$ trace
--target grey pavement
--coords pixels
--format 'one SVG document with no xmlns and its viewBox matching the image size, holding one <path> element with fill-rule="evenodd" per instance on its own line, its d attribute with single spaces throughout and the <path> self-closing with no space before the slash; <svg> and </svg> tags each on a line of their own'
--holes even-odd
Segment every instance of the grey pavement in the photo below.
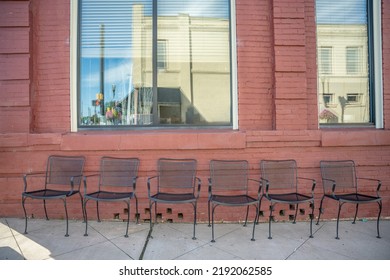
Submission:
<svg viewBox="0 0 390 280">
<path fill-rule="evenodd" d="M 376 221 L 368 220 L 359 220 L 355 225 L 348 221 L 340 221 L 339 240 L 335 240 L 336 228 L 336 221 L 325 221 L 316 226 L 313 222 L 314 238 L 309 238 L 309 222 L 298 222 L 294 224 L 287 222 L 277 222 L 272 224 L 272 233 L 273 239 L 268 239 L 268 223 L 260 223 L 256 226 L 255 241 L 251 241 L 252 223 L 245 227 L 238 223 L 221 223 L 215 224 L 215 243 L 211 243 L 211 228 L 205 223 L 196 224 L 196 240 L 192 240 L 192 224 L 186 223 L 158 223 L 150 230 L 149 223 L 136 224 L 131 222 L 129 228 L 129 238 L 124 237 L 126 223 L 121 221 L 88 221 L 88 236 L 84 236 L 85 225 L 82 221 L 74 220 L 69 221 L 69 237 L 65 237 L 65 220 L 28 219 L 28 234 L 23 234 L 24 228 L 24 219 L 18 218 L 0 218 L 0 260 L 255 260 L 259 259 L 264 260 L 390 260 L 390 220 L 384 218 L 380 223 L 381 239 L 376 238 Z"/>
</svg>

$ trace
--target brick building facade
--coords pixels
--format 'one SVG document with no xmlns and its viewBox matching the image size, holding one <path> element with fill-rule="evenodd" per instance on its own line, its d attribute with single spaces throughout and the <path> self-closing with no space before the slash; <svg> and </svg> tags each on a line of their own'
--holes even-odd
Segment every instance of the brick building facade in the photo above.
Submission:
<svg viewBox="0 0 390 280">
<path fill-rule="evenodd" d="M 0 1 L 0 97 L 0 216 L 23 217 L 21 194 L 23 188 L 22 173 L 43 171 L 49 154 L 86 155 L 86 172 L 98 171 L 100 156 L 138 157 L 141 161 L 137 187 L 141 220 L 147 220 L 149 216 L 146 182 L 147 177 L 154 175 L 156 170 L 156 160 L 161 157 L 194 158 L 198 159 L 198 175 L 202 180 L 201 196 L 198 209 L 198 218 L 201 223 L 207 221 L 207 190 L 208 164 L 211 159 L 245 159 L 250 162 L 252 177 L 260 177 L 259 165 L 260 159 L 297 159 L 300 175 L 317 179 L 316 196 L 316 216 L 322 192 L 319 165 L 319 161 L 324 159 L 354 159 L 358 166 L 358 175 L 364 177 L 375 177 L 382 180 L 381 193 L 385 202 L 381 217 L 390 217 L 390 7 L 390 1 L 381 0 L 382 33 L 383 127 L 377 128 L 373 125 L 320 127 L 318 117 L 315 4 L 315 0 L 262 0 L 235 0 L 237 65 L 237 128 L 188 128 L 97 130 L 73 130 L 71 121 L 72 113 L 71 107 L 72 51 L 71 25 L 72 17 L 71 0 L 32 0 L 28 1 Z M 158 211 L 164 221 L 192 221 L 192 209 L 191 205 L 180 207 L 163 205 Z M 108 219 L 127 217 L 125 206 L 119 203 L 115 205 L 101 205 L 101 217 Z M 243 219 L 245 214 L 227 209 L 217 214 L 216 219 L 227 221 Z M 79 200 L 70 198 L 70 218 L 82 219 Z M 376 217 L 377 205 L 361 207 L 360 217 Z M 42 205 L 31 202 L 28 212 L 37 217 L 44 217 Z M 54 203 L 49 203 L 51 217 L 63 218 L 64 212 Z M 276 211 L 275 220 L 287 220 L 290 209 L 280 206 L 284 211 Z M 327 210 L 322 217 L 327 220 L 336 217 L 336 206 Z M 309 209 L 302 207 L 299 217 L 300 221 L 308 218 Z M 262 206 L 263 221 L 268 219 L 267 201 Z M 341 214 L 351 218 L 353 210 L 352 206 Z"/>
</svg>

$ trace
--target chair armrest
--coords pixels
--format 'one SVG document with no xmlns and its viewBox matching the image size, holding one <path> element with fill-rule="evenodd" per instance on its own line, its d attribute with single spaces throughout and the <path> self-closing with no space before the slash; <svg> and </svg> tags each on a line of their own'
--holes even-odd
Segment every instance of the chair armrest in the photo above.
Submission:
<svg viewBox="0 0 390 280">
<path fill-rule="evenodd" d="M 376 189 L 377 195 L 379 198 L 379 191 L 381 187 L 381 180 L 376 179 L 372 178 L 370 178 L 358 177 L 357 180 L 361 180 L 370 181 L 377 182 L 377 187 Z"/>
<path fill-rule="evenodd" d="M 149 177 L 147 180 L 148 198 L 149 197 L 150 199 L 151 195 L 151 184 L 152 180 L 156 179 L 160 176 L 151 176 L 153 177 Z"/>
<path fill-rule="evenodd" d="M 84 194 L 87 194 L 87 179 L 91 177 L 95 177 L 101 175 L 98 173 L 94 173 L 96 174 L 85 175 L 83 176 L 84 190 Z"/>
<path fill-rule="evenodd" d="M 81 181 L 83 177 L 83 176 L 82 174 L 75 176 L 72 176 L 70 179 L 70 183 L 71 189 L 69 193 L 70 196 L 74 191 L 74 182 L 75 178 L 80 178 L 80 182 L 79 184 L 78 191 L 80 191 L 80 187 Z"/>
<path fill-rule="evenodd" d="M 336 196 L 334 192 L 335 190 L 336 185 L 336 181 L 332 179 L 326 178 L 322 178 L 323 181 L 328 181 L 332 183 L 333 184 L 332 187 L 332 195 L 336 200 Z M 324 187 L 324 191 L 325 193 L 325 189 Z"/>
<path fill-rule="evenodd" d="M 199 198 L 201 186 L 201 179 L 199 177 L 195 177 L 195 183 L 197 180 L 198 184 L 196 185 L 198 185 L 196 189 L 197 189 L 196 199 L 197 198 Z"/>
<path fill-rule="evenodd" d="M 44 172 L 34 172 L 32 173 L 27 173 L 23 175 L 24 188 L 24 192 L 28 191 L 27 190 L 28 185 L 27 180 L 28 177 L 40 177 L 44 178 L 46 177 L 46 173 Z"/>
<path fill-rule="evenodd" d="M 299 179 L 303 180 L 310 181 L 312 182 L 312 186 L 311 191 L 313 197 L 314 195 L 314 190 L 316 186 L 316 180 L 315 180 L 311 178 L 301 177 L 296 177 Z"/>
<path fill-rule="evenodd" d="M 211 198 L 212 194 L 212 179 L 210 178 L 208 178 L 208 194 L 209 200 Z"/>
<path fill-rule="evenodd" d="M 270 181 L 262 177 L 260 179 L 261 186 L 263 189 L 263 184 L 265 184 L 265 195 L 268 199 L 269 182 Z M 264 193 L 264 188 L 263 191 Z"/>
<path fill-rule="evenodd" d="M 256 180 L 256 179 L 249 178 L 248 181 L 250 181 L 258 183 L 259 186 L 257 192 L 258 196 L 258 200 L 260 200 L 262 195 L 262 185 L 260 180 Z"/>
</svg>

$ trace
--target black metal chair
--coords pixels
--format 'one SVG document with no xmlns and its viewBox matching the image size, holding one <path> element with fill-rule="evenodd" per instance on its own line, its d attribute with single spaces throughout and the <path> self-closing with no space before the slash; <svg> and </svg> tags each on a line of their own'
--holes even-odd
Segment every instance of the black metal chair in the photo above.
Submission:
<svg viewBox="0 0 390 280">
<path fill-rule="evenodd" d="M 135 158 L 126 158 L 102 157 L 100 165 L 100 173 L 91 175 L 84 177 L 84 199 L 83 201 L 86 225 L 84 236 L 88 236 L 87 230 L 88 226 L 87 203 L 90 200 L 96 201 L 97 215 L 98 220 L 100 223 L 99 206 L 99 202 L 113 202 L 122 201 L 127 204 L 127 224 L 125 237 L 128 237 L 128 232 L 130 217 L 130 200 L 134 197 L 136 204 L 136 218 L 138 224 L 138 202 L 136 194 L 136 181 L 138 177 L 139 159 Z M 87 178 L 92 177 L 93 176 L 98 176 L 98 191 L 87 193 Z"/>
<path fill-rule="evenodd" d="M 150 226 L 152 229 L 152 208 L 154 203 L 155 209 L 155 221 L 157 221 L 157 203 L 174 204 L 192 203 L 194 210 L 193 239 L 196 239 L 195 234 L 197 207 L 197 199 L 198 201 L 201 185 L 201 180 L 196 176 L 197 168 L 197 161 L 194 159 L 175 159 L 159 158 L 157 165 L 157 176 L 149 177 L 147 181 L 148 195 L 150 203 Z"/>
<path fill-rule="evenodd" d="M 83 206 L 81 193 L 80 192 L 80 184 L 81 184 L 85 158 L 81 156 L 59 156 L 53 155 L 48 157 L 47 165 L 45 173 L 33 173 L 25 174 L 23 178 L 24 182 L 24 190 L 22 194 L 22 205 L 25 216 L 25 234 L 27 234 L 27 214 L 25 206 L 25 202 L 27 198 L 44 200 L 43 202 L 46 219 L 49 220 L 46 207 L 46 200 L 60 199 L 63 200 L 66 217 L 66 232 L 65 236 L 69 236 L 68 231 L 68 216 L 66 200 L 67 198 L 76 194 L 79 194 L 81 202 L 81 206 Z M 37 184 L 42 184 L 44 188 L 38 188 Z"/>
<path fill-rule="evenodd" d="M 269 230 L 269 239 L 272 239 L 271 232 L 271 224 L 273 217 L 273 211 L 276 203 L 281 203 L 295 205 L 295 213 L 293 223 L 295 223 L 298 211 L 298 205 L 302 203 L 310 203 L 310 207 L 312 208 L 312 212 L 310 215 L 310 237 L 313 238 L 312 229 L 312 223 L 314 215 L 314 190 L 317 182 L 314 179 L 298 177 L 297 164 L 295 160 L 289 160 L 263 160 L 260 162 L 261 170 L 261 180 L 262 184 L 265 184 L 265 188 L 263 197 L 270 201 Z M 311 195 L 303 194 L 300 190 L 304 189 L 300 187 L 299 182 L 303 180 L 311 182 Z"/>
<path fill-rule="evenodd" d="M 211 242 L 215 242 L 214 235 L 214 216 L 215 208 L 220 205 L 225 206 L 247 206 L 245 221 L 244 226 L 247 225 L 248 214 L 250 205 L 254 205 L 256 207 L 256 211 L 253 228 L 251 241 L 255 241 L 254 235 L 260 207 L 261 191 L 261 186 L 260 181 L 249 178 L 248 162 L 245 160 L 210 160 L 210 168 L 208 208 L 208 214 L 209 224 L 212 228 L 212 238 Z M 250 196 L 249 181 L 255 182 L 258 187 L 255 191 L 251 190 L 253 194 L 257 190 L 257 196 Z M 210 208 L 212 208 L 211 219 L 211 225 L 210 222 Z"/>
<path fill-rule="evenodd" d="M 379 227 L 380 216 L 382 209 L 382 199 L 379 194 L 379 192 L 381 185 L 381 180 L 370 178 L 358 178 L 356 175 L 356 169 L 354 161 L 350 160 L 342 160 L 340 161 L 321 161 L 320 165 L 323 187 L 324 193 L 320 203 L 319 214 L 317 222 L 317 226 L 319 224 L 320 216 L 324 212 L 323 203 L 325 197 L 338 201 L 338 211 L 336 231 L 336 239 L 339 239 L 338 231 L 341 208 L 345 203 L 349 203 L 356 204 L 355 216 L 354 217 L 353 224 L 355 224 L 357 216 L 359 204 L 378 203 L 379 209 L 377 220 L 377 238 L 380 238 Z M 362 181 L 371 182 L 376 182 L 376 196 L 360 193 L 358 183 Z"/>
</svg>

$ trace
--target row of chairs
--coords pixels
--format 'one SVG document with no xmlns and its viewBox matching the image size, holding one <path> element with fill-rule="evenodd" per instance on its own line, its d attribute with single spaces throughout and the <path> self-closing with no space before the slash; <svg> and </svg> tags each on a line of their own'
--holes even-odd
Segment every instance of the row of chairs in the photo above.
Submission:
<svg viewBox="0 0 390 280">
<path fill-rule="evenodd" d="M 271 225 L 275 204 L 280 203 L 295 205 L 295 212 L 293 223 L 295 223 L 299 204 L 307 202 L 312 210 L 310 215 L 310 237 L 313 237 L 312 226 L 314 215 L 314 192 L 316 185 L 316 180 L 298 176 L 296 160 L 264 160 L 260 162 L 261 177 L 257 179 L 250 178 L 249 171 L 249 163 L 245 160 L 210 160 L 210 175 L 208 185 L 208 217 L 209 225 L 212 229 L 212 242 L 215 242 L 214 233 L 214 219 L 215 209 L 219 206 L 246 206 L 245 227 L 247 223 L 250 205 L 256 208 L 251 240 L 254 241 L 255 228 L 258 223 L 262 199 L 266 199 L 270 202 L 269 231 L 269 239 L 271 239 Z M 97 218 L 100 222 L 99 207 L 99 202 L 124 201 L 127 205 L 127 224 L 125 236 L 127 238 L 130 218 L 130 201 L 134 198 L 136 205 L 136 216 L 138 224 L 138 200 L 136 194 L 136 183 L 138 176 L 139 158 L 128 158 L 102 157 L 98 174 L 83 175 L 85 158 L 81 156 L 49 156 L 45 174 L 30 173 L 24 175 L 24 190 L 22 194 L 22 204 L 25 216 L 25 231 L 27 235 L 27 215 L 25 204 L 27 198 L 43 200 L 45 215 L 47 220 L 46 200 L 57 199 L 63 200 L 66 218 L 66 236 L 68 236 L 68 218 L 66 198 L 78 194 L 80 197 L 84 220 L 86 225 L 84 236 L 88 235 L 88 225 L 87 202 L 91 200 L 96 201 Z M 177 159 L 159 158 L 157 164 L 157 175 L 146 179 L 150 210 L 150 227 L 152 227 L 152 209 L 154 204 L 155 212 L 155 220 L 157 220 L 157 207 L 158 203 L 174 204 L 179 203 L 191 203 L 194 209 L 193 239 L 196 239 L 195 235 L 197 207 L 201 186 L 201 181 L 197 174 L 197 161 L 193 159 Z M 376 202 L 379 206 L 379 213 L 377 219 L 377 237 L 380 238 L 379 225 L 382 203 L 379 193 L 381 185 L 380 179 L 360 178 L 356 176 L 355 164 L 351 159 L 342 161 L 321 161 L 320 165 L 324 192 L 320 204 L 317 225 L 323 212 L 323 202 L 326 197 L 338 202 L 338 210 L 336 234 L 336 239 L 339 239 L 338 231 L 341 208 L 346 203 L 357 204 L 353 223 L 355 223 L 359 204 Z M 358 182 L 363 180 L 376 182 L 376 195 L 370 195 L 359 192 Z M 42 177 L 44 187 L 36 188 L 29 186 L 31 176 Z M 92 177 L 97 177 L 98 186 L 96 191 L 88 192 L 88 183 Z M 80 189 L 81 182 L 85 183 L 83 196 Z M 310 182 L 310 187 L 302 187 L 305 181 Z"/>
</svg>

